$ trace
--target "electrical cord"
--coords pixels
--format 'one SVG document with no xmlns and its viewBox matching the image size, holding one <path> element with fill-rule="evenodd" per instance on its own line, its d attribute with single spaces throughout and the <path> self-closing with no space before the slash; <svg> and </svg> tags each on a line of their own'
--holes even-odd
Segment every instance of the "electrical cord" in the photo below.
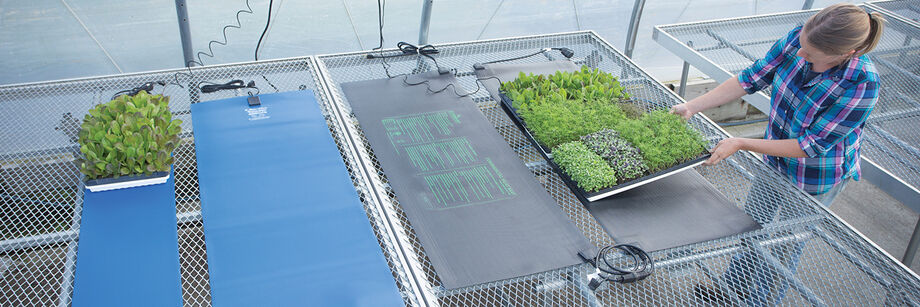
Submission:
<svg viewBox="0 0 920 307">
<path fill-rule="evenodd" d="M 195 78 L 190 66 L 194 63 L 200 66 L 205 66 L 201 57 L 203 55 L 214 58 L 213 44 L 217 44 L 226 46 L 229 42 L 227 31 L 232 28 L 242 29 L 240 15 L 243 13 L 254 14 L 249 0 L 245 0 L 246 9 L 238 10 L 235 15 L 236 24 L 230 24 L 223 27 L 222 31 L 223 41 L 214 40 L 208 41 L 208 52 L 200 51 L 196 54 L 197 61 L 193 60 L 186 62 L 187 72 L 178 72 L 173 75 L 172 82 L 158 81 L 149 82 L 139 87 L 128 90 L 119 91 L 114 95 L 112 99 L 117 98 L 120 94 L 136 95 L 141 89 L 151 93 L 154 84 L 158 84 L 164 87 L 168 85 L 175 85 L 181 88 L 186 88 L 179 81 L 178 77 L 181 75 L 190 78 Z M 261 92 L 253 80 L 241 87 L 242 80 L 235 80 L 222 84 L 206 81 L 200 81 L 197 85 L 200 89 L 202 93 L 209 93 L 225 89 L 252 88 L 257 89 L 257 94 Z M 269 0 L 267 20 L 254 52 L 254 57 L 257 62 L 261 44 L 271 23 L 271 17 L 273 5 L 273 0 Z M 261 77 L 277 92 L 280 90 L 269 81 L 267 77 L 263 74 Z"/>
<path fill-rule="evenodd" d="M 642 280 L 646 278 L 652 274 L 654 270 L 654 262 L 646 252 L 637 246 L 629 244 L 618 244 L 602 247 L 595 257 L 586 257 L 582 252 L 578 255 L 590 263 L 595 267 L 596 272 L 589 276 L 589 287 L 594 291 L 604 282 L 630 283 Z M 627 267 L 619 267 L 610 263 L 608 259 L 609 254 L 614 252 L 620 252 L 632 260 L 627 263 L 632 263 Z"/>
<path fill-rule="evenodd" d="M 430 81 L 426 79 L 416 83 L 408 81 L 409 74 L 405 73 L 393 75 L 389 71 L 390 65 L 385 59 L 409 55 L 413 55 L 422 56 L 431 60 L 436 67 L 439 74 L 453 73 L 453 70 L 443 69 L 432 55 L 440 53 L 433 45 L 425 45 L 420 47 L 406 42 L 400 42 L 396 45 L 400 53 L 392 54 L 383 54 L 384 37 L 383 33 L 385 17 L 385 12 L 386 0 L 378 0 L 378 19 L 379 45 L 371 50 L 379 50 L 378 54 L 369 54 L 365 57 L 369 59 L 381 59 L 382 66 L 388 78 L 393 79 L 401 76 L 403 83 L 410 86 L 421 85 L 426 85 L 426 90 L 432 93 L 439 93 L 451 88 L 454 94 L 460 97 L 465 97 L 473 94 L 478 91 L 466 93 L 459 93 L 453 83 L 449 83 L 443 87 L 435 90 L 430 87 Z"/>
<path fill-rule="evenodd" d="M 269 0 L 269 9 L 268 11 L 266 24 L 260 37 L 257 44 L 254 54 L 255 61 L 258 61 L 259 51 L 261 44 L 261 43 L 267 32 L 270 24 L 271 22 L 271 17 L 273 5 L 273 0 Z M 248 4 L 248 0 L 247 1 L 247 6 Z"/>
<path fill-rule="evenodd" d="M 202 55 L 205 55 L 209 57 L 214 58 L 213 45 L 215 43 L 226 46 L 229 42 L 227 34 L 227 30 L 233 28 L 242 29 L 242 25 L 240 17 L 240 14 L 245 13 L 250 14 L 254 14 L 250 4 L 250 0 L 245 0 L 246 9 L 238 10 L 235 16 L 236 18 L 236 24 L 229 24 L 223 27 L 222 32 L 223 37 L 223 41 L 213 40 L 209 41 L 208 46 L 208 52 L 200 51 L 195 54 L 198 60 L 197 62 L 193 60 L 186 63 L 186 67 L 187 66 L 192 63 L 198 64 L 200 66 L 205 66 L 201 58 Z M 269 8 L 269 15 L 271 11 Z"/>
<path fill-rule="evenodd" d="M 110 100 L 114 100 L 122 95 L 133 96 L 137 94 L 142 90 L 147 92 L 152 93 L 155 83 L 165 87 L 166 83 L 163 81 L 155 81 L 153 82 L 147 82 L 140 86 L 127 90 L 123 90 L 115 93 Z"/>
<path fill-rule="evenodd" d="M 544 48 L 534 53 L 522 56 L 512 58 L 490 61 L 491 62 L 479 63 L 478 65 L 492 64 L 495 63 L 506 62 L 523 59 L 531 57 L 548 52 L 552 50 L 556 50 L 560 52 L 563 56 L 570 59 L 574 56 L 574 51 L 568 48 L 564 47 L 554 47 L 550 48 Z"/>
<path fill-rule="evenodd" d="M 495 79 L 502 82 L 498 77 L 477 78 L 475 82 L 477 86 L 476 90 L 470 92 L 462 93 L 457 92 L 457 88 L 452 82 L 439 89 L 431 89 L 429 80 L 425 79 L 420 82 L 409 82 L 409 74 L 405 73 L 392 75 L 389 70 L 390 66 L 385 59 L 411 55 L 423 56 L 431 60 L 434 64 L 439 74 L 456 73 L 456 69 L 446 69 L 441 67 L 436 58 L 432 56 L 441 53 L 432 45 L 426 45 L 419 47 L 406 42 L 401 42 L 397 43 L 397 48 L 399 52 L 394 54 L 383 54 L 384 37 L 383 32 L 384 27 L 386 0 L 377 0 L 378 6 L 378 19 L 379 45 L 371 50 L 380 51 L 376 54 L 371 53 L 366 55 L 366 59 L 380 59 L 386 75 L 391 79 L 403 76 L 402 82 L 408 86 L 426 85 L 426 91 L 433 93 L 439 93 L 451 88 L 454 94 L 459 97 L 466 97 L 479 92 L 482 88 L 479 82 L 490 79 Z M 507 59 L 497 60 L 479 64 L 475 64 L 473 68 L 481 69 L 481 65 L 495 63 L 512 61 L 527 58 L 553 50 L 557 50 L 568 59 L 575 55 L 573 50 L 563 47 L 555 47 L 553 48 L 545 48 L 535 53 L 523 56 Z"/>
<path fill-rule="evenodd" d="M 202 93 L 211 93 L 222 90 L 233 89 L 253 88 L 257 90 L 256 96 L 260 92 L 258 87 L 255 86 L 255 82 L 253 81 L 246 83 L 242 80 L 236 79 L 238 80 L 233 80 L 226 83 L 220 84 L 212 84 L 204 85 L 200 88 Z M 249 94 L 252 96 L 251 91 Z"/>
</svg>

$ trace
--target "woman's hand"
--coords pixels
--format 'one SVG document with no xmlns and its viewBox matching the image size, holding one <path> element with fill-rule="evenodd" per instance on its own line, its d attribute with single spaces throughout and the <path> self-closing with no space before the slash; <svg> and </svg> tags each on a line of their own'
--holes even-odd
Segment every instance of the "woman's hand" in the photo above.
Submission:
<svg viewBox="0 0 920 307">
<path fill-rule="evenodd" d="M 732 155 L 738 151 L 742 149 L 745 139 L 732 137 L 732 138 L 723 139 L 712 149 L 711 153 L 711 157 L 702 164 L 706 165 L 712 165 L 716 164 Z"/>
<path fill-rule="evenodd" d="M 688 103 L 683 103 L 672 106 L 670 110 L 670 113 L 679 115 L 685 119 L 689 120 L 692 116 L 698 112 L 698 111 L 692 109 Z"/>
</svg>

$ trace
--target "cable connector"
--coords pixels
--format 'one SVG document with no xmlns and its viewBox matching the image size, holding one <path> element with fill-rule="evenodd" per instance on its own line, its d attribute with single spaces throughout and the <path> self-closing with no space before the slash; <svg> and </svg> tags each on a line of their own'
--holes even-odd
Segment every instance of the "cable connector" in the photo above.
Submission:
<svg viewBox="0 0 920 307">
<path fill-rule="evenodd" d="M 597 267 L 595 260 L 595 256 L 592 256 L 588 255 L 586 250 L 582 250 L 577 253 L 577 255 L 584 261 L 590 263 L 593 267 Z M 599 269 L 598 272 L 600 272 Z"/>
<path fill-rule="evenodd" d="M 620 283 L 630 283 L 643 280 L 644 279 L 651 275 L 651 273 L 647 271 L 641 271 L 639 272 L 635 272 L 624 275 L 622 275 L 617 278 L 617 282 Z"/>
<path fill-rule="evenodd" d="M 603 283 L 606 279 L 601 275 L 601 271 L 597 269 L 596 269 L 594 273 L 588 275 L 588 286 L 591 291 L 596 291 Z"/>
</svg>

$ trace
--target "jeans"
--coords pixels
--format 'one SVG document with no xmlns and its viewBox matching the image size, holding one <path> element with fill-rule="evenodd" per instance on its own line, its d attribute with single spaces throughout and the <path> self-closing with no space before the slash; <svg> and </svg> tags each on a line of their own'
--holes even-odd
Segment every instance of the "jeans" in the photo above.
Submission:
<svg viewBox="0 0 920 307">
<path fill-rule="evenodd" d="M 722 278 L 734 292 L 743 296 L 744 303 L 749 306 L 767 306 L 770 302 L 770 298 L 776 296 L 773 300 L 774 304 L 779 304 L 782 300 L 790 285 L 782 279 L 777 277 L 775 271 L 754 253 L 750 252 L 743 252 L 733 255 L 727 271 L 723 274 Z M 797 266 L 805 246 L 804 242 L 796 242 L 785 248 L 781 248 L 779 253 L 784 253 L 785 264 L 792 273 L 796 272 Z M 826 193 L 813 196 L 827 208 L 845 187 L 850 180 L 846 179 L 836 185 Z M 755 199 L 764 193 L 769 193 L 768 185 L 764 180 L 756 180 L 748 199 Z M 774 201 L 766 206 L 766 216 L 775 216 L 781 206 Z M 758 221 L 765 224 L 770 221 Z"/>
</svg>

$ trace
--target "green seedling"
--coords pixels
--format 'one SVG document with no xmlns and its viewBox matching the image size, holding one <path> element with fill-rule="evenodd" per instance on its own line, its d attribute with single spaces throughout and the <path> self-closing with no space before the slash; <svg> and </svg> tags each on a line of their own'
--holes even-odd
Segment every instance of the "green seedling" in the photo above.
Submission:
<svg viewBox="0 0 920 307">
<path fill-rule="evenodd" d="M 617 180 L 614 170 L 609 166 L 605 160 L 590 149 L 584 144 L 578 141 L 574 141 L 559 145 L 553 149 L 553 159 L 580 187 L 586 191 L 593 192 L 616 184 Z"/>
<path fill-rule="evenodd" d="M 181 131 L 181 120 L 173 119 L 168 106 L 168 98 L 161 95 L 151 95 L 143 90 L 134 96 L 122 95 L 107 103 L 97 105 L 85 115 L 79 135 L 80 152 L 84 155 L 78 160 L 79 170 L 90 179 L 94 179 L 144 174 L 169 171 L 173 160 L 172 153 L 180 141 L 178 136 Z"/>
<path fill-rule="evenodd" d="M 648 169 L 643 160 L 641 153 L 627 141 L 619 136 L 619 133 L 611 129 L 605 129 L 582 137 L 581 140 L 586 146 L 605 160 L 614 171 L 616 176 L 621 182 L 640 177 L 646 173 Z"/>
</svg>

